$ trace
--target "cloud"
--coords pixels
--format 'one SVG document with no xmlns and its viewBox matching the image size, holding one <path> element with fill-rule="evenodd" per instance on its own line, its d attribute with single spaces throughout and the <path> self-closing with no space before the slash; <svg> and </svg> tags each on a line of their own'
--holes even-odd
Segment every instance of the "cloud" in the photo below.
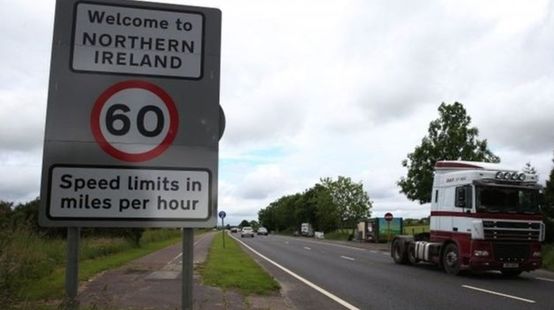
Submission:
<svg viewBox="0 0 554 310">
<path fill-rule="evenodd" d="M 221 8 L 223 13 L 221 79 L 221 104 L 227 116 L 227 127 L 220 146 L 219 191 L 219 208 L 227 211 L 229 222 L 256 218 L 257 211 L 279 197 L 303 191 L 318 182 L 321 177 L 349 176 L 356 181 L 362 181 L 374 204 L 373 214 L 379 216 L 389 211 L 404 217 L 422 217 L 428 214 L 428 206 L 409 201 L 399 193 L 395 182 L 407 172 L 399 164 L 426 134 L 429 122 L 438 117 L 437 107 L 443 102 L 462 101 L 480 134 L 480 139 L 487 139 L 490 147 L 506 164 L 521 167 L 529 160 L 545 178 L 552 167 L 554 99 L 554 57 L 554 24 L 552 2 L 536 1 L 531 3 L 496 1 L 433 2 L 381 1 L 229 1 L 209 0 L 190 3 Z M 4 73 L 0 77 L 0 167 L 7 173 L 0 181 L 0 198 L 18 200 L 33 199 L 38 193 L 53 21 L 54 1 L 17 1 L 6 4 L 0 12 L 0 34 L 3 44 L 0 54 L 0 65 Z"/>
</svg>

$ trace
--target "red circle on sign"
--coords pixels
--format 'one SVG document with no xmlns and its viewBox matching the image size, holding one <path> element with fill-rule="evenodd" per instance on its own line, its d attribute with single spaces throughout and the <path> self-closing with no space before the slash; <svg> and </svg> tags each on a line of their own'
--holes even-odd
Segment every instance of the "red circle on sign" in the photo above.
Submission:
<svg viewBox="0 0 554 310">
<path fill-rule="evenodd" d="M 393 217 L 392 213 L 388 212 L 384 215 L 385 220 L 388 221 L 392 221 Z"/>
<path fill-rule="evenodd" d="M 132 162 L 140 162 L 152 159 L 163 153 L 172 143 L 176 136 L 178 127 L 178 115 L 176 107 L 171 97 L 161 88 L 149 82 L 136 80 L 129 80 L 117 83 L 105 90 L 96 100 L 92 110 L 90 119 L 92 132 L 96 141 L 103 150 L 110 155 L 120 160 Z M 132 88 L 146 90 L 151 92 L 157 96 L 165 105 L 169 113 L 170 122 L 168 131 L 162 142 L 152 149 L 141 153 L 130 153 L 122 151 L 116 148 L 107 141 L 100 127 L 100 117 L 102 109 L 108 100 L 115 94 L 123 90 Z"/>
</svg>

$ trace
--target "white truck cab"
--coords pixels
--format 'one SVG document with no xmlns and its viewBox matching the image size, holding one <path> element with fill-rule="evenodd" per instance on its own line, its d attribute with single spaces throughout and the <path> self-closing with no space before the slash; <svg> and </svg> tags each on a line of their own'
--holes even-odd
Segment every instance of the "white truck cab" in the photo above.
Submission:
<svg viewBox="0 0 554 310">
<path fill-rule="evenodd" d="M 508 275 L 516 275 L 522 272 L 541 268 L 541 247 L 540 242 L 544 240 L 544 226 L 540 209 L 540 186 L 537 182 L 537 176 L 520 172 L 516 170 L 503 167 L 499 164 L 464 161 L 438 161 L 435 166 L 432 194 L 430 224 L 430 233 L 418 236 L 400 236 L 393 241 L 391 253 L 396 262 L 402 263 L 422 261 L 433 262 L 443 266 L 448 273 L 456 274 L 461 270 L 499 270 Z"/>
</svg>

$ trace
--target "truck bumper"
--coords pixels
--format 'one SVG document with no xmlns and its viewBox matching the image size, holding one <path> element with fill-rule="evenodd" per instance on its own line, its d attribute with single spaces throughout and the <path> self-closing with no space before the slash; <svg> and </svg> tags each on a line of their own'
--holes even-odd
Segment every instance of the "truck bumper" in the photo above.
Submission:
<svg viewBox="0 0 554 310">
<path fill-rule="evenodd" d="M 470 260 L 468 269 L 477 271 L 496 270 L 514 269 L 515 270 L 530 271 L 535 270 L 541 268 L 542 264 L 541 259 L 529 259 L 525 261 L 516 263 L 512 262 L 508 263 L 496 261 L 490 258 L 472 257 Z"/>
<path fill-rule="evenodd" d="M 467 267 L 471 270 L 513 270 L 530 271 L 541 268 L 543 259 L 539 256 L 534 256 L 534 253 L 540 253 L 541 249 L 540 243 L 536 242 L 529 243 L 509 242 L 495 242 L 479 240 L 473 240 L 471 243 L 471 255 Z M 487 251 L 488 256 L 476 256 L 477 252 L 482 252 Z"/>
</svg>

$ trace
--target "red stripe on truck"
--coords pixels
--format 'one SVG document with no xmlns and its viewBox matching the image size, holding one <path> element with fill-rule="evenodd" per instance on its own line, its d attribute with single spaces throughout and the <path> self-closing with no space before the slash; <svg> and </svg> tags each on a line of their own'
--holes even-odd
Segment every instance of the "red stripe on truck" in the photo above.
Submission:
<svg viewBox="0 0 554 310">
<path fill-rule="evenodd" d="M 463 217 L 476 218 L 501 219 L 524 220 L 535 220 L 539 221 L 543 220 L 543 215 L 519 214 L 495 213 L 471 213 L 448 211 L 431 211 L 431 216 L 440 216 Z"/>
</svg>

